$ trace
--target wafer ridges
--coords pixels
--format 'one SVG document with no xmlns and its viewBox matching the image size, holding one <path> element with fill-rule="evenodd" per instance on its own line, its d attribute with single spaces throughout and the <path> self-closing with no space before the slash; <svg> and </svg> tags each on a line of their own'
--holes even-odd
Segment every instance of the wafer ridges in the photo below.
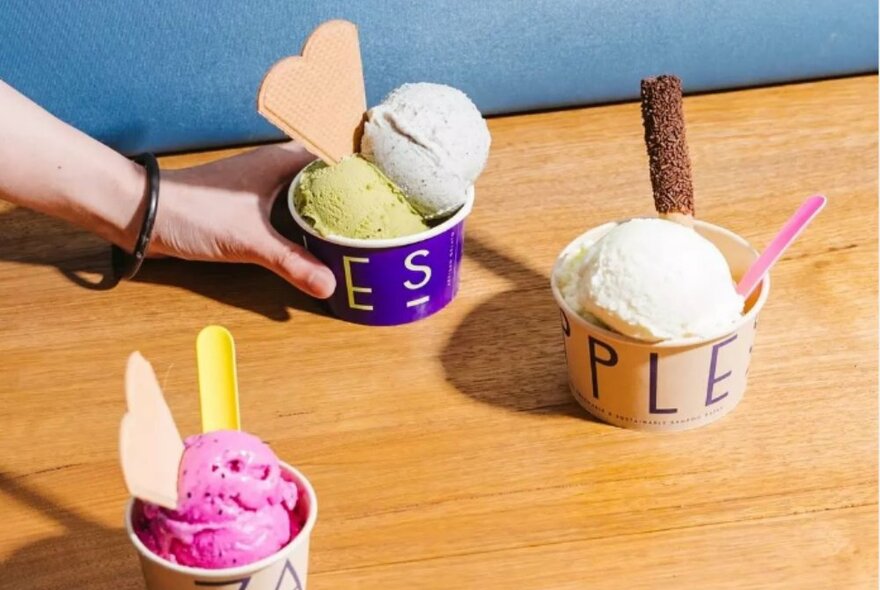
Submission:
<svg viewBox="0 0 880 590">
<path fill-rule="evenodd" d="M 308 150 L 329 164 L 335 164 L 345 157 L 358 151 L 366 106 L 364 83 L 357 28 L 352 22 L 333 20 L 321 24 L 309 37 L 300 56 L 288 57 L 274 64 L 266 74 L 258 92 L 257 111 L 286 134 L 302 143 Z"/>
<path fill-rule="evenodd" d="M 686 139 L 682 102 L 681 80 L 670 74 L 642 79 L 641 85 L 641 106 L 655 207 L 659 215 L 678 214 L 694 216 L 694 201 L 690 162 Z"/>
</svg>

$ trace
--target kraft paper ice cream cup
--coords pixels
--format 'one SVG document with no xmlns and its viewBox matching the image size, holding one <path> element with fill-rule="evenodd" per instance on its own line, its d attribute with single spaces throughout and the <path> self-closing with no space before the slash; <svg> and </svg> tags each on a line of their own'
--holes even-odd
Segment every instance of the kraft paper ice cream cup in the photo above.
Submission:
<svg viewBox="0 0 880 590">
<path fill-rule="evenodd" d="M 300 179 L 298 174 L 291 184 L 288 194 L 288 206 L 299 231 L 296 240 L 331 269 L 337 281 L 337 288 L 327 301 L 330 311 L 337 317 L 350 322 L 378 326 L 405 324 L 430 316 L 447 306 L 457 294 L 464 243 L 464 224 L 473 207 L 474 192 L 472 187 L 465 203 L 453 216 L 436 226 L 418 234 L 394 239 L 359 239 L 321 236 L 299 214 L 294 203 L 294 195 Z"/>
<path fill-rule="evenodd" d="M 602 421 L 626 428 L 649 431 L 676 431 L 694 428 L 714 422 L 732 411 L 741 401 L 746 387 L 749 364 L 757 327 L 757 318 L 769 294 L 769 277 L 746 303 L 742 318 L 729 332 L 707 339 L 686 339 L 647 343 L 619 334 L 585 319 L 568 305 L 558 285 L 558 278 L 568 255 L 597 240 L 616 224 L 609 223 L 590 230 L 575 240 L 563 250 L 553 270 L 552 289 L 560 310 L 570 388 L 577 402 L 588 412 Z M 743 238 L 723 228 L 697 220 L 694 226 L 699 233 L 713 243 L 725 257 L 736 280 L 742 276 L 758 254 Z"/>
<path fill-rule="evenodd" d="M 138 551 L 147 590 L 203 590 L 207 588 L 220 588 L 234 590 L 306 590 L 310 536 L 317 517 L 317 499 L 312 486 L 303 474 L 285 463 L 281 463 L 282 469 L 296 484 L 300 494 L 297 504 L 304 502 L 307 515 L 302 529 L 291 542 L 274 554 L 251 564 L 235 568 L 207 569 L 182 566 L 163 559 L 148 549 L 141 541 L 135 532 L 132 520 L 136 499 L 129 500 L 126 509 L 125 521 L 128 538 Z"/>
</svg>

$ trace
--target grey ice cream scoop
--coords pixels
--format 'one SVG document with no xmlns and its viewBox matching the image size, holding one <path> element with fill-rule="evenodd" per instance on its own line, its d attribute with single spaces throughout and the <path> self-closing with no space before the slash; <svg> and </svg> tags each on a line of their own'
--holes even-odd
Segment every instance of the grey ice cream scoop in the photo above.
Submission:
<svg viewBox="0 0 880 590">
<path fill-rule="evenodd" d="M 427 219 L 442 217 L 458 209 L 466 201 L 468 192 L 486 164 L 491 140 L 487 125 L 473 102 L 461 91 L 445 85 L 429 83 L 403 84 L 389 94 L 382 103 L 368 111 L 361 147 L 362 154 L 380 168 L 383 172 L 406 192 L 415 208 Z"/>
</svg>

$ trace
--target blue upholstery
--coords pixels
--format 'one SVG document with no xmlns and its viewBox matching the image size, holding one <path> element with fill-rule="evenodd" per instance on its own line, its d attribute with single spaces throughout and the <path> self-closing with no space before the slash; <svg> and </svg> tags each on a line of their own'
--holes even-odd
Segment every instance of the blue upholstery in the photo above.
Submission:
<svg viewBox="0 0 880 590">
<path fill-rule="evenodd" d="M 871 71 L 877 68 L 877 3 L 871 0 L 478 0 L 382 1 L 212 0 L 128 0 L 63 3 L 50 0 L 4 0 L 0 5 L 0 77 L 72 124 L 125 152 L 178 150 L 255 142 L 281 137 L 255 110 L 255 96 L 262 74 L 276 59 L 298 52 L 307 33 L 328 18 L 346 18 L 359 24 L 369 104 L 374 104 L 392 88 L 406 81 L 439 81 L 466 90 L 485 113 L 492 114 L 627 99 L 637 96 L 639 79 L 652 73 L 675 72 L 683 78 L 686 92 Z"/>
</svg>

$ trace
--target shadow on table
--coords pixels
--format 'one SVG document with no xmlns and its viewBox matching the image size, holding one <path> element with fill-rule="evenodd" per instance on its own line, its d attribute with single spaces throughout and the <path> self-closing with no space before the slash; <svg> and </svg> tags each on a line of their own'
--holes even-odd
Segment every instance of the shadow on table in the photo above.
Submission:
<svg viewBox="0 0 880 590">
<path fill-rule="evenodd" d="M 177 287 L 234 307 L 253 312 L 275 321 L 288 321 L 292 309 L 302 312 L 325 315 L 326 311 L 322 303 L 302 293 L 271 272 L 255 265 L 191 262 L 173 259 L 155 259 L 147 261 L 133 282 Z M 23 208 L 15 208 L 0 214 L 0 260 L 54 267 L 71 282 L 85 289 L 102 291 L 114 287 L 110 264 L 110 248 L 105 242 L 92 235 L 75 229 L 65 223 Z M 286 204 L 283 198 L 277 198 L 273 206 L 271 224 L 286 235 L 290 235 L 284 210 Z"/>
<path fill-rule="evenodd" d="M 469 235 L 466 242 L 466 255 L 514 284 L 512 289 L 496 295 L 470 313 L 458 326 L 444 348 L 441 357 L 447 380 L 460 391 L 479 401 L 517 412 L 575 416 L 582 419 L 592 419 L 573 399 L 569 391 L 558 308 L 549 289 L 549 279 L 493 248 L 477 237 Z"/>
<path fill-rule="evenodd" d="M 7 473 L 0 471 L 0 499 L 4 502 L 18 502 L 46 519 L 54 521 L 62 531 L 52 536 L 21 547 L 0 563 L 0 588 L 26 588 L 30 590 L 71 590 L 85 588 L 124 590 L 145 588 L 135 552 L 128 542 L 123 528 L 108 528 L 91 521 L 52 501 L 36 490 Z M 15 534 L 5 522 L 3 535 L 14 540 Z"/>
</svg>

